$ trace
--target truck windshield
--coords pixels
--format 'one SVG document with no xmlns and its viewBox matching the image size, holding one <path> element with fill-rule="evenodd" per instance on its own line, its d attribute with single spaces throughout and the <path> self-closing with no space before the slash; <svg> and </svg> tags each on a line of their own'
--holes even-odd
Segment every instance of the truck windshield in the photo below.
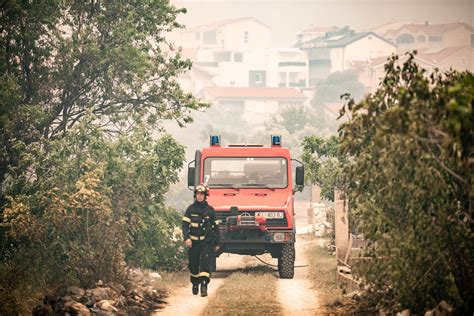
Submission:
<svg viewBox="0 0 474 316">
<path fill-rule="evenodd" d="M 288 164 L 286 159 L 282 157 L 209 157 L 204 160 L 204 181 L 211 187 L 232 187 L 236 188 L 243 187 L 255 187 L 284 188 L 288 186 Z"/>
</svg>

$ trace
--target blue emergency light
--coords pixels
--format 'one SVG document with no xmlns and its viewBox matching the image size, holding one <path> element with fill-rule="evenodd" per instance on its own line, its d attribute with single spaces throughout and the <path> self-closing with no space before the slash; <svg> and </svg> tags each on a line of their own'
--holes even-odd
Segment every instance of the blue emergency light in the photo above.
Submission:
<svg viewBox="0 0 474 316">
<path fill-rule="evenodd" d="M 271 145 L 274 146 L 281 146 L 281 136 L 279 135 L 272 135 L 271 138 Z"/>
<path fill-rule="evenodd" d="M 213 146 L 220 146 L 220 136 L 216 135 L 211 135 L 210 138 L 210 145 Z"/>
</svg>

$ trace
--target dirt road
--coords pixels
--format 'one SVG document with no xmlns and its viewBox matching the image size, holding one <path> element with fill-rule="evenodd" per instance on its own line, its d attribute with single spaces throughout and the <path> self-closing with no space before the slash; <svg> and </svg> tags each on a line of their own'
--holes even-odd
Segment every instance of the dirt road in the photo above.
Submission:
<svg viewBox="0 0 474 316">
<path fill-rule="evenodd" d="M 298 235 L 296 246 L 296 265 L 301 267 L 295 268 L 295 277 L 292 279 L 278 279 L 278 272 L 275 267 L 273 274 L 277 278 L 279 302 L 283 308 L 283 315 L 305 315 L 314 314 L 318 308 L 318 293 L 312 286 L 308 276 L 307 260 L 304 256 L 304 248 L 315 241 L 309 242 Z M 190 286 L 188 286 L 176 289 L 167 300 L 168 304 L 164 309 L 154 315 L 200 315 L 204 309 L 209 299 L 211 299 L 228 275 L 242 268 L 265 265 L 253 257 L 227 254 L 223 254 L 217 261 L 218 270 L 213 275 L 212 280 L 209 286 L 209 296 L 205 298 L 192 295 Z M 269 255 L 258 256 L 267 263 L 276 264 L 276 260 Z"/>
<path fill-rule="evenodd" d="M 308 261 L 305 257 L 305 248 L 316 241 L 305 238 L 301 235 L 297 235 L 296 250 L 296 261 L 295 265 L 300 267 L 295 268 L 295 275 L 293 279 L 279 279 L 277 268 L 272 272 L 277 279 L 278 291 L 278 299 L 283 309 L 283 315 L 308 315 L 315 314 L 319 306 L 318 301 L 318 292 L 313 288 L 308 275 Z M 209 296 L 205 298 L 192 295 L 190 286 L 176 289 L 167 300 L 168 304 L 164 309 L 154 314 L 157 315 L 200 315 L 204 309 L 207 303 L 215 294 L 228 275 L 242 268 L 265 265 L 253 257 L 227 254 L 223 254 L 217 260 L 217 266 L 218 270 L 213 274 L 212 280 L 209 286 Z M 305 225 L 306 221 L 306 211 L 308 204 L 301 203 L 296 206 L 296 218 L 299 225 Z M 276 259 L 272 259 L 268 254 L 259 257 L 266 262 L 272 264 L 276 264 Z"/>
<path fill-rule="evenodd" d="M 207 303 L 214 295 L 216 291 L 229 274 L 236 271 L 243 266 L 242 263 L 245 257 L 237 255 L 226 254 L 222 254 L 217 260 L 218 271 L 214 272 L 208 288 L 208 297 L 202 297 L 199 295 L 193 295 L 191 292 L 191 287 L 190 285 L 176 289 L 167 300 L 167 306 L 162 310 L 153 315 L 171 315 L 175 316 L 180 315 L 200 315 Z"/>
<path fill-rule="evenodd" d="M 308 266 L 308 261 L 305 256 L 305 248 L 316 241 L 309 242 L 297 235 L 296 250 L 296 259 L 295 266 L 300 266 L 295 268 L 295 275 L 293 279 L 278 279 L 279 291 L 279 300 L 284 310 L 284 315 L 312 315 L 319 309 L 318 295 L 317 291 L 312 288 L 312 284 L 308 275 L 308 270 L 311 268 Z"/>
</svg>

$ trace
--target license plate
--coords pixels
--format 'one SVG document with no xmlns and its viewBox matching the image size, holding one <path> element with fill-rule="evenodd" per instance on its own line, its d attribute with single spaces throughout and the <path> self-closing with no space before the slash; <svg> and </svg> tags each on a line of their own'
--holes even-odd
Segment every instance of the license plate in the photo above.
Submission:
<svg viewBox="0 0 474 316">
<path fill-rule="evenodd" d="M 268 219 L 283 219 L 284 217 L 284 213 L 282 212 L 256 212 L 255 215 L 258 216 L 262 216 Z"/>
</svg>

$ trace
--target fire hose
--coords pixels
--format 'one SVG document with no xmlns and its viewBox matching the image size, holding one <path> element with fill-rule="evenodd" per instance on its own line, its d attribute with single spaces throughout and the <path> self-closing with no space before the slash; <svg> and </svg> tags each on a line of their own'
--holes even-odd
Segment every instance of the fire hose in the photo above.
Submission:
<svg viewBox="0 0 474 316">
<path fill-rule="evenodd" d="M 269 266 L 275 267 L 279 267 L 277 265 L 271 264 L 264 261 L 257 256 L 255 255 L 252 257 L 254 257 L 260 261 L 261 262 Z M 309 265 L 296 265 L 293 267 L 298 268 L 305 267 L 309 267 Z"/>
</svg>

